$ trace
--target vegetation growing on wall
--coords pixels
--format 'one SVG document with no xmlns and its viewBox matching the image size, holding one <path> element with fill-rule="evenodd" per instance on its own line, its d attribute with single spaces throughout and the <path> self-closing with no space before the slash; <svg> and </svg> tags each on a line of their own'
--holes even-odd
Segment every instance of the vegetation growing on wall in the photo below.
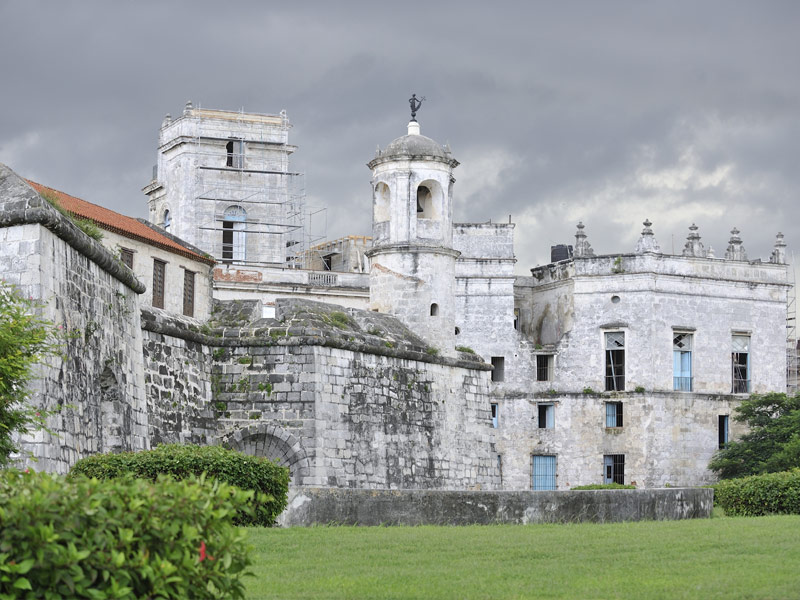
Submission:
<svg viewBox="0 0 800 600">
<path fill-rule="evenodd" d="M 763 395 L 754 394 L 740 404 L 735 410 L 734 420 L 747 424 L 749 431 L 737 441 L 730 442 L 714 456 L 709 465 L 709 469 L 716 472 L 722 479 L 741 477 L 758 474 L 784 471 L 794 468 L 800 468 L 800 393 L 790 397 L 783 393 L 770 393 Z"/>
<path fill-rule="evenodd" d="M 19 450 L 13 439 L 14 434 L 23 434 L 43 428 L 47 414 L 43 410 L 30 407 L 27 403 L 29 395 L 27 384 L 32 375 L 33 366 L 46 357 L 54 355 L 59 351 L 59 332 L 52 323 L 37 316 L 38 305 L 32 300 L 24 298 L 16 289 L 0 280 L 0 466 L 8 464 L 10 455 Z"/>
<path fill-rule="evenodd" d="M 90 237 L 98 241 L 102 240 L 103 236 L 102 230 L 93 222 L 87 219 L 74 217 L 72 214 L 62 207 L 56 195 L 47 191 L 43 191 L 40 195 L 63 215 L 72 222 L 80 229 Z"/>
</svg>

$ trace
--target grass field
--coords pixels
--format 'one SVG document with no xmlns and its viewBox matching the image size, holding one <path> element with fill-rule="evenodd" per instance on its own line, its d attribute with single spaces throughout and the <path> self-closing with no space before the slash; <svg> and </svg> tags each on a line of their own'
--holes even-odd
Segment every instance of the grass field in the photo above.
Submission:
<svg viewBox="0 0 800 600">
<path fill-rule="evenodd" d="M 254 577 L 246 578 L 250 599 L 334 598 L 601 598 L 800 599 L 800 515 L 752 518 L 718 518 L 701 520 L 607 524 L 441 527 L 324 527 L 281 529 L 250 529 L 250 541 L 254 548 Z"/>
</svg>

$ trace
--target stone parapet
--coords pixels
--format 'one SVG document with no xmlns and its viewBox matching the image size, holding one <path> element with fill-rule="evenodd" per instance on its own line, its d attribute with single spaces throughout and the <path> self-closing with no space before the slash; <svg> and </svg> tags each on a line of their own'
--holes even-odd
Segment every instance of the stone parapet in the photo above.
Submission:
<svg viewBox="0 0 800 600">
<path fill-rule="evenodd" d="M 305 526 L 329 524 L 375 526 L 386 525 L 467 525 L 596 522 L 614 522 L 652 520 L 673 520 L 693 518 L 710 518 L 713 505 L 713 488 L 682 488 L 537 492 L 465 491 L 437 490 L 365 490 L 314 488 L 296 488 L 291 491 L 288 508 L 278 519 L 281 526 Z"/>
</svg>

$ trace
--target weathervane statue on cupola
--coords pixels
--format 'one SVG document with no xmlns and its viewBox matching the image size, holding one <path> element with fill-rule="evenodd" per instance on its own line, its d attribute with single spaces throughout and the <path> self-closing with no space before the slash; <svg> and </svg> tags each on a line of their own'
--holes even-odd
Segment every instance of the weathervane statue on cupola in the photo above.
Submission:
<svg viewBox="0 0 800 600">
<path fill-rule="evenodd" d="M 412 94 L 412 96 L 409 100 L 410 105 L 411 109 L 411 121 L 416 123 L 416 114 L 421 106 L 422 102 L 426 100 L 424 96 L 418 99 L 416 98 L 416 94 Z"/>
</svg>

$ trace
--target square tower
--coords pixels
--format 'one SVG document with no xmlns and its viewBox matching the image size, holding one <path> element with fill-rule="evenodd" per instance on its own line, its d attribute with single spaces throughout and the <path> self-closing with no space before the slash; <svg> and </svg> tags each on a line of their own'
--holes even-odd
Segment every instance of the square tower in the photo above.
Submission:
<svg viewBox="0 0 800 600">
<path fill-rule="evenodd" d="M 158 160 L 153 173 L 153 179 L 143 190 L 148 197 L 149 219 L 166 230 L 205 251 L 222 263 L 254 265 L 286 266 L 289 255 L 295 256 L 295 243 L 302 235 L 303 196 L 298 190 L 298 174 L 289 171 L 289 156 L 296 148 L 288 143 L 289 122 L 284 111 L 275 115 L 195 108 L 188 102 L 181 116 L 174 120 L 167 114 L 159 133 Z"/>
</svg>

